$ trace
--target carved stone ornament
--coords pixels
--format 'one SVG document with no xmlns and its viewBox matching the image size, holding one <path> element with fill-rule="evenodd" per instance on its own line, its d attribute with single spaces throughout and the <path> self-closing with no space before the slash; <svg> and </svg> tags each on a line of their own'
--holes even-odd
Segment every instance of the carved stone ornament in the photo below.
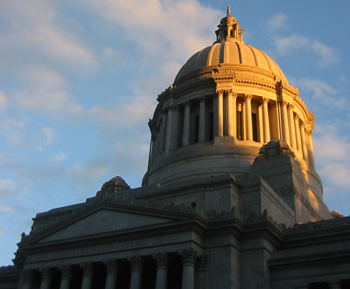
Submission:
<svg viewBox="0 0 350 289">
<path fill-rule="evenodd" d="M 138 256 L 133 256 L 129 258 L 128 259 L 129 262 L 131 266 L 132 271 L 141 271 L 142 269 L 142 261 L 141 256 L 140 256 L 136 255 Z"/>
<path fill-rule="evenodd" d="M 180 256 L 181 256 L 182 260 L 184 266 L 194 266 L 195 264 L 195 260 L 198 255 L 198 254 L 193 248 L 189 249 L 179 252 Z"/>
<path fill-rule="evenodd" d="M 106 268 L 107 274 L 113 274 L 117 272 L 119 268 L 119 266 L 118 262 L 114 259 L 109 259 L 104 262 Z"/>
<path fill-rule="evenodd" d="M 22 274 L 22 279 L 24 283 L 30 283 L 33 279 L 33 271 L 29 269 L 25 269 L 27 270 L 23 270 L 21 274 Z"/>
<path fill-rule="evenodd" d="M 60 267 L 61 275 L 62 279 L 70 279 L 72 274 L 71 269 L 69 265 L 64 265 Z"/>
<path fill-rule="evenodd" d="M 197 257 L 196 264 L 196 269 L 200 271 L 208 271 L 209 269 L 210 262 L 209 257 L 208 255 L 201 255 L 198 259 Z"/>
<path fill-rule="evenodd" d="M 167 268 L 168 264 L 168 259 L 166 253 L 160 253 L 153 255 L 153 257 L 156 263 L 158 269 L 159 268 L 165 268 L 163 269 Z"/>
<path fill-rule="evenodd" d="M 93 264 L 90 262 L 85 262 L 87 263 L 83 263 L 79 266 L 81 266 L 83 272 L 83 276 L 93 276 L 94 270 Z"/>
<path fill-rule="evenodd" d="M 40 269 L 41 277 L 42 275 L 42 280 L 51 280 L 52 276 L 52 271 L 49 267 L 45 267 L 45 268 Z"/>
</svg>

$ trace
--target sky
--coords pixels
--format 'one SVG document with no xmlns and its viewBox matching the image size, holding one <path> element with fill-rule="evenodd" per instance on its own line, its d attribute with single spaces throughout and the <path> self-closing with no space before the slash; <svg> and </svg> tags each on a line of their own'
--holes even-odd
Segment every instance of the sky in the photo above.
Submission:
<svg viewBox="0 0 350 289">
<path fill-rule="evenodd" d="M 335 210 L 350 216 L 350 95 L 350 55 L 350 1 L 274 1 L 248 0 L 244 1 L 170 0 L 0 0 L 0 266 L 11 264 L 22 232 L 29 233 L 35 214 L 54 208 L 83 202 L 96 194 L 104 182 L 117 175 L 122 176 L 132 188 L 139 187 L 147 168 L 150 134 L 147 122 L 152 117 L 158 95 L 173 83 L 176 74 L 189 57 L 215 41 L 215 29 L 226 13 L 226 7 L 231 5 L 231 13 L 243 29 L 243 41 L 264 51 L 277 62 L 291 84 L 299 89 L 300 95 L 310 112 L 314 112 L 316 120 L 313 138 L 317 170 L 323 181 L 325 202 L 330 210 Z"/>
</svg>

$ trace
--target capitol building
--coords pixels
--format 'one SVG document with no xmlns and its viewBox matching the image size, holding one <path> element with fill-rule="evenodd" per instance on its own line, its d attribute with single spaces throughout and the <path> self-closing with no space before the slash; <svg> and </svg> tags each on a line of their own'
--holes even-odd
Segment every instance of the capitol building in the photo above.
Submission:
<svg viewBox="0 0 350 289">
<path fill-rule="evenodd" d="M 194 54 L 182 67 L 171 85 L 158 95 L 158 104 L 149 123 L 151 138 L 148 166 L 140 188 L 130 188 L 126 180 L 119 176 L 107 181 L 97 193 L 92 192 L 86 202 L 39 213 L 35 216 L 29 235 L 23 234 L 15 254 L 14 265 L 0 268 L 0 288 L 47 289 L 311 289 L 350 289 L 350 218 L 335 212 L 330 213 L 323 199 L 322 181 L 315 169 L 312 135 L 315 119 L 304 103 L 297 88 L 292 86 L 276 62 L 264 52 L 244 42 L 243 30 L 228 8 L 226 16 L 220 21 L 213 44 Z"/>
</svg>

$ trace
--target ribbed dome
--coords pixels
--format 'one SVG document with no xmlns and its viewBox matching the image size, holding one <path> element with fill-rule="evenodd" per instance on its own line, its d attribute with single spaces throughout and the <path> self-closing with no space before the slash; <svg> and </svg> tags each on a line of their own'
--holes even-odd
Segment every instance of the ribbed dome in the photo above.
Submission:
<svg viewBox="0 0 350 289">
<path fill-rule="evenodd" d="M 270 73 L 277 78 L 275 80 L 283 80 L 284 83 L 288 83 L 287 79 L 275 61 L 262 51 L 247 44 L 242 39 L 242 35 L 243 31 L 235 18 L 231 16 L 230 9 L 228 6 L 227 16 L 223 18 L 218 26 L 219 29 L 216 31 L 217 41 L 211 46 L 207 47 L 193 55 L 179 71 L 175 79 L 174 84 L 177 84 L 181 81 L 187 78 L 196 77 L 200 74 L 202 74 L 204 68 L 214 68 L 220 65 L 230 65 L 232 68 L 237 70 L 245 68 L 261 69 Z"/>
<path fill-rule="evenodd" d="M 174 82 L 176 85 L 184 77 L 189 74 L 207 67 L 216 66 L 223 64 L 227 64 L 237 66 L 247 66 L 259 68 L 272 73 L 278 78 L 287 83 L 287 79 L 282 71 L 272 58 L 262 51 L 245 43 L 241 40 L 235 39 L 235 41 L 216 42 L 211 46 L 207 47 L 193 55 L 180 70 L 177 75 Z M 239 70 L 239 67 L 235 68 Z"/>
</svg>

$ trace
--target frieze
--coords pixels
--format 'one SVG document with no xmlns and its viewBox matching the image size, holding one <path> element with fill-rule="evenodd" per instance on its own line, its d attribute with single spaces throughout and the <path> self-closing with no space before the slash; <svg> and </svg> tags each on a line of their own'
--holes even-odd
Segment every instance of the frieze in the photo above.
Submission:
<svg viewBox="0 0 350 289">
<path fill-rule="evenodd" d="M 126 242 L 122 243 L 102 244 L 92 247 L 85 247 L 81 248 L 58 251 L 54 253 L 54 259 L 60 259 L 77 257 L 97 254 L 114 252 L 119 251 L 128 250 L 142 247 L 149 246 L 151 242 L 148 240 L 133 240 Z"/>
<path fill-rule="evenodd" d="M 123 196 L 121 197 L 116 194 L 112 194 L 109 196 L 103 196 L 103 199 L 115 204 L 131 206 L 149 208 L 171 211 L 190 213 L 196 213 L 196 208 L 191 206 L 188 206 L 184 204 L 179 205 L 175 205 L 173 202 L 169 203 L 165 203 L 157 201 L 151 200 L 141 199 L 137 199 L 130 197 Z"/>
</svg>

